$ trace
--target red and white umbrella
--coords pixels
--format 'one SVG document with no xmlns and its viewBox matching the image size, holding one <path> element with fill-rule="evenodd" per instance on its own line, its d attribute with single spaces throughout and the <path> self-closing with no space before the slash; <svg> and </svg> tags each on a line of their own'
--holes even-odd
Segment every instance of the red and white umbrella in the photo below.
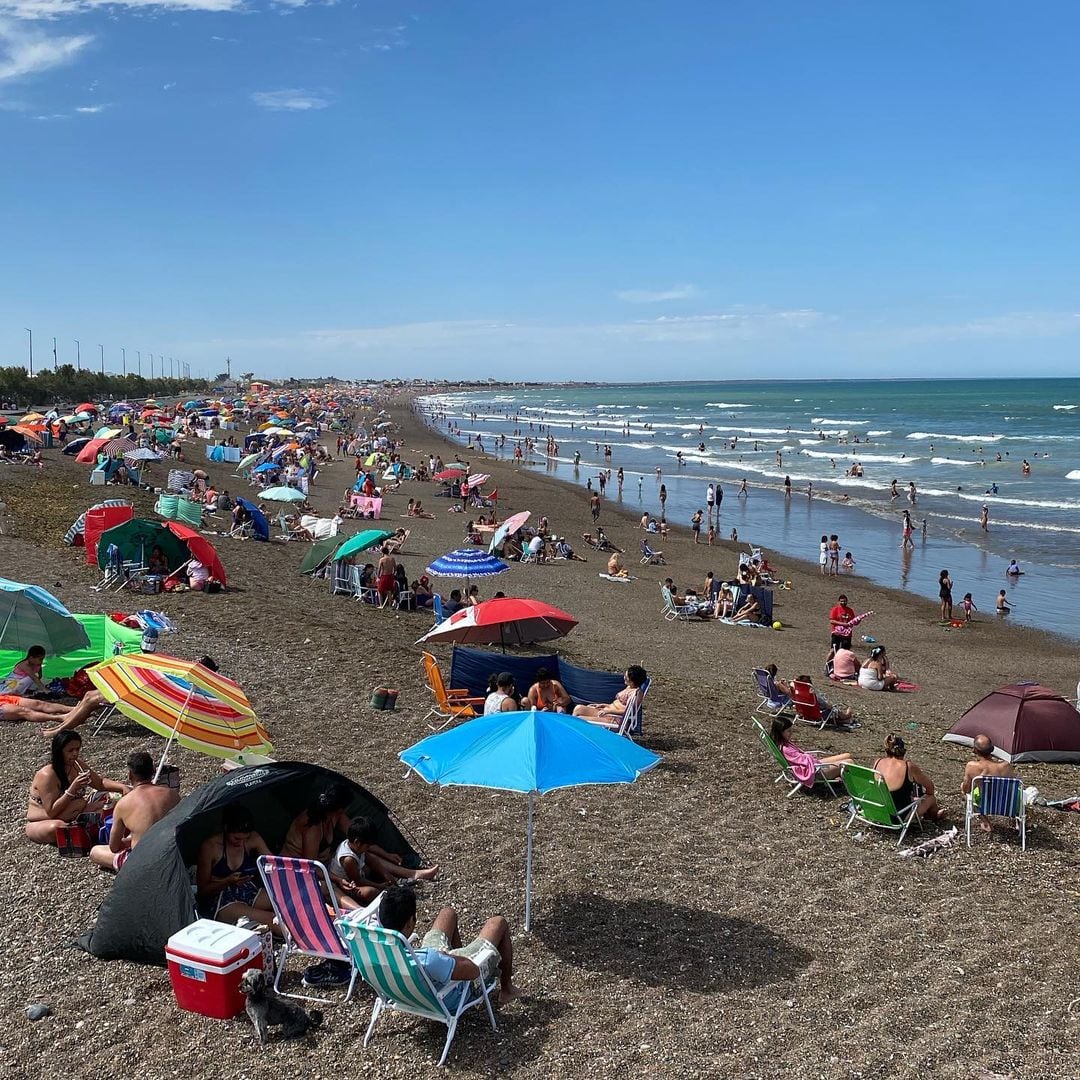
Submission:
<svg viewBox="0 0 1080 1080">
<path fill-rule="evenodd" d="M 443 642 L 465 644 L 524 644 L 551 640 L 565 636 L 577 624 L 577 620 L 566 612 L 538 600 L 523 598 L 504 597 L 492 599 L 456 612 L 421 638 L 418 643 Z"/>
<path fill-rule="evenodd" d="M 509 536 L 518 531 L 527 521 L 531 515 L 529 511 L 523 511 L 509 517 L 495 532 L 489 545 L 489 553 L 494 553 L 505 540 Z"/>
<path fill-rule="evenodd" d="M 136 449 L 136 444 L 132 439 L 125 437 L 118 437 L 111 440 L 104 445 L 103 452 L 109 457 L 124 455 Z"/>
<path fill-rule="evenodd" d="M 450 467 L 452 468 L 446 468 L 438 472 L 433 475 L 433 480 L 438 481 L 449 481 L 457 479 L 464 475 L 464 469 Z"/>
<path fill-rule="evenodd" d="M 480 486 L 490 479 L 490 474 L 477 473 L 469 476 L 467 481 L 469 485 L 470 489 Z"/>
</svg>

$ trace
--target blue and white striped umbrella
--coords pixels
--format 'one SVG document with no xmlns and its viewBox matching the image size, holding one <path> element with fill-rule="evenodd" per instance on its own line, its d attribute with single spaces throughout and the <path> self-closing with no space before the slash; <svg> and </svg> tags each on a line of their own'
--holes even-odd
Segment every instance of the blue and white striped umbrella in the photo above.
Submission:
<svg viewBox="0 0 1080 1080">
<path fill-rule="evenodd" d="M 479 548 L 464 548 L 452 551 L 437 558 L 427 569 L 428 574 L 445 577 L 474 578 L 495 576 L 509 569 L 509 564 Z"/>
<path fill-rule="evenodd" d="M 24 651 L 35 645 L 45 647 L 47 654 L 61 655 L 91 646 L 90 641 L 83 627 L 59 600 L 42 587 L 0 578 L 0 649 Z"/>
</svg>

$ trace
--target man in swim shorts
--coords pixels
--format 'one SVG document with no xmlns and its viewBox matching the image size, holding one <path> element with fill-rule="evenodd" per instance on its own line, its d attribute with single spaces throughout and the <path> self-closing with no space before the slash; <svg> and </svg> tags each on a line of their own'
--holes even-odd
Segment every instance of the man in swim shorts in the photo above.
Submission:
<svg viewBox="0 0 1080 1080">
<path fill-rule="evenodd" d="M 58 732 L 74 728 L 82 724 L 93 711 L 106 703 L 100 692 L 94 690 L 88 692 L 76 706 L 69 706 L 13 695 L 0 695 L 0 721 L 13 722 L 23 722 L 55 725 L 41 731 L 43 735 L 50 738 Z"/>
</svg>

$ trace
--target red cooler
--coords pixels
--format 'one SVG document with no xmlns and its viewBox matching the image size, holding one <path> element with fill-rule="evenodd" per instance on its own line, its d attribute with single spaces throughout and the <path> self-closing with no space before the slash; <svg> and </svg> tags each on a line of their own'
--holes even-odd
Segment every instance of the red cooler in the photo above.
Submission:
<svg viewBox="0 0 1080 1080">
<path fill-rule="evenodd" d="M 167 943 L 166 954 L 171 981 L 176 999 L 181 1008 L 214 1018 L 229 1019 L 244 1012 L 244 999 L 239 990 L 239 984 L 244 972 L 251 968 L 262 968 L 261 939 L 257 933 L 213 920 L 201 919 L 173 935 Z"/>
</svg>

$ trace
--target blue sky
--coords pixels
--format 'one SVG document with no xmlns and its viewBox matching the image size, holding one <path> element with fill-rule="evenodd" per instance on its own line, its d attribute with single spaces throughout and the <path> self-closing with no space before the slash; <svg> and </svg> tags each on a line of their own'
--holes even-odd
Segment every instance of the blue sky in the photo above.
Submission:
<svg viewBox="0 0 1080 1080">
<path fill-rule="evenodd" d="M 0 263 L 0 359 L 22 363 L 31 326 L 37 363 L 50 362 L 54 333 L 63 363 L 81 340 L 83 361 L 120 369 L 120 349 L 178 357 L 196 373 L 249 369 L 265 375 L 399 375 L 606 379 L 1021 374 L 1075 374 L 1080 335 L 1078 209 L 1080 83 L 1074 58 L 1080 11 L 1073 3 L 795 2 L 406 2 L 0 0 L 0 197 L 6 256 Z"/>
</svg>

